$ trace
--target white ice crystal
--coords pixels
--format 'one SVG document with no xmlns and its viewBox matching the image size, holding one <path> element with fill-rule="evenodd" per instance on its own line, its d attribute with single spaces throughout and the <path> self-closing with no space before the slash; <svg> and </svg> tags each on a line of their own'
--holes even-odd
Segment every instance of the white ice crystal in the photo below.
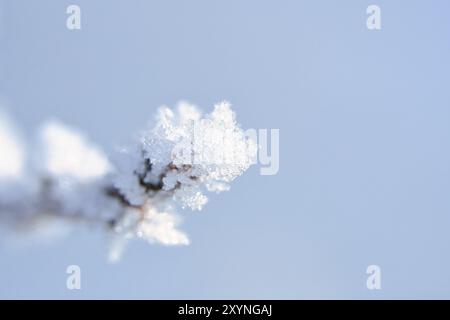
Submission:
<svg viewBox="0 0 450 320">
<path fill-rule="evenodd" d="M 244 172 L 252 164 L 256 151 L 256 144 L 246 136 L 235 120 L 235 115 L 227 102 L 218 103 L 212 112 L 204 115 L 193 105 L 181 101 L 175 112 L 166 106 L 159 109 L 154 127 L 144 131 L 134 145 L 120 150 L 112 162 L 81 133 L 57 122 L 50 122 L 40 130 L 44 156 L 34 174 L 27 176 L 26 185 L 36 187 L 26 192 L 0 197 L 0 216 L 9 216 L 21 221 L 25 219 L 34 221 L 41 216 L 47 218 L 52 217 L 103 225 L 117 235 L 110 254 L 110 260 L 118 260 L 126 239 L 141 238 L 151 242 L 170 246 L 190 244 L 187 235 L 178 228 L 181 221 L 175 210 L 174 204 L 200 211 L 208 200 L 206 191 L 220 192 L 229 190 L 229 183 Z M 0 186 L 5 183 L 7 177 L 23 176 L 24 152 L 7 123 L 0 118 Z"/>
<path fill-rule="evenodd" d="M 161 183 L 164 191 L 171 192 L 174 199 L 180 202 L 182 206 L 197 210 L 201 209 L 208 199 L 204 193 L 205 189 L 211 191 L 221 192 L 229 189 L 228 183 L 243 173 L 252 163 L 256 149 L 256 144 L 245 136 L 244 131 L 237 125 L 234 113 L 227 102 L 223 102 L 216 105 L 213 112 L 202 117 L 201 113 L 195 106 L 184 103 L 179 104 L 176 113 L 165 106 L 159 110 L 155 127 L 142 135 L 141 142 L 142 155 L 139 164 L 135 167 L 136 173 L 142 175 L 142 182 L 152 184 Z M 125 178 L 123 174 L 119 176 L 117 185 L 122 188 L 125 196 L 129 197 L 130 201 L 141 198 L 145 188 L 137 180 L 124 182 L 129 176 L 130 169 L 125 169 Z M 148 163 L 152 170 L 142 169 L 143 163 Z M 136 161 L 135 157 L 129 161 Z"/>
<path fill-rule="evenodd" d="M 145 239 L 150 242 L 157 242 L 166 245 L 185 245 L 189 244 L 189 240 L 187 236 L 177 228 L 180 222 L 180 218 L 175 214 L 171 212 L 161 212 L 147 204 L 143 210 L 129 209 L 129 213 L 122 218 L 115 228 L 115 231 L 122 234 L 127 238 L 139 237 Z"/>
</svg>

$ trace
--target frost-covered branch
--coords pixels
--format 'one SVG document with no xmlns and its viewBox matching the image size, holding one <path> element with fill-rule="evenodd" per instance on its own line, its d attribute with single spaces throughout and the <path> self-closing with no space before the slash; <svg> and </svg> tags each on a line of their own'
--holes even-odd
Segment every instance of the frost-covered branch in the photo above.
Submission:
<svg viewBox="0 0 450 320">
<path fill-rule="evenodd" d="M 36 158 L 30 159 L 26 157 L 26 149 L 6 117 L 0 117 L 0 218 L 3 224 L 25 226 L 36 228 L 39 222 L 57 219 L 98 225 L 104 227 L 123 240 L 136 237 L 167 245 L 185 245 L 189 243 L 188 237 L 178 229 L 180 218 L 175 212 L 177 204 L 195 210 L 201 210 L 208 200 L 205 191 L 221 192 L 229 189 L 229 183 L 244 172 L 255 161 L 256 145 L 236 123 L 235 116 L 228 103 L 223 102 L 216 105 L 210 114 L 202 115 L 195 106 L 181 102 L 175 112 L 165 106 L 159 109 L 154 127 L 143 132 L 133 145 L 122 149 L 109 159 L 82 134 L 57 122 L 48 122 L 40 132 L 41 143 Z M 112 250 L 112 259 L 118 258 L 119 251 Z M 120 242 L 114 249 L 120 248 Z"/>
</svg>

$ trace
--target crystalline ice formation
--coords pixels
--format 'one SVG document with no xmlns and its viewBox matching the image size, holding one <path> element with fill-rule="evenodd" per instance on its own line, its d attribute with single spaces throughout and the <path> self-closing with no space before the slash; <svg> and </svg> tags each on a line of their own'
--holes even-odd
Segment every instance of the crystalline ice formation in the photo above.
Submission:
<svg viewBox="0 0 450 320">
<path fill-rule="evenodd" d="M 185 245 L 189 243 L 188 237 L 177 228 L 181 219 L 175 214 L 174 203 L 199 211 L 208 201 L 205 191 L 223 192 L 229 189 L 229 183 L 248 169 L 253 162 L 256 152 L 256 143 L 249 138 L 236 122 L 234 113 L 227 102 L 218 103 L 210 114 L 203 115 L 195 106 L 181 102 L 175 112 L 167 107 L 160 108 L 153 128 L 143 132 L 138 140 L 133 146 L 121 150 L 111 162 L 100 149 L 92 144 L 80 133 L 57 122 L 50 122 L 41 130 L 42 158 L 35 162 L 38 167 L 27 170 L 22 146 L 5 121 L 0 130 L 0 217 L 8 216 L 13 220 L 35 219 L 40 216 L 49 216 L 104 225 L 125 239 L 140 238 L 166 245 Z M 120 255 L 121 242 L 110 251 L 113 260 Z"/>
<path fill-rule="evenodd" d="M 255 142 L 247 138 L 243 130 L 237 125 L 234 113 L 227 102 L 223 102 L 216 105 L 213 112 L 202 117 L 202 115 L 195 106 L 184 103 L 179 104 L 176 113 L 164 106 L 159 110 L 155 127 L 142 135 L 139 147 L 130 152 L 129 161 L 124 164 L 116 181 L 116 186 L 131 203 L 139 205 L 144 203 L 145 199 L 156 190 L 168 193 L 184 207 L 188 207 L 195 210 L 200 210 L 207 201 L 205 190 L 220 192 L 230 189 L 228 184 L 250 167 L 256 151 L 256 146 Z M 132 173 L 139 178 L 131 178 Z"/>
</svg>

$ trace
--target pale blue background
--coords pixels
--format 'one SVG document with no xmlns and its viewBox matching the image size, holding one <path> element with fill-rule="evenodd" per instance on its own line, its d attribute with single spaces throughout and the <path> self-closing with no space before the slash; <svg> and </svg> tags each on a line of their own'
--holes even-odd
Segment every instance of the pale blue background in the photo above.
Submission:
<svg viewBox="0 0 450 320">
<path fill-rule="evenodd" d="M 450 298 L 450 8 L 449 1 L 348 1 L 240 1 L 200 1 L 0 0 L 0 92 L 28 136 L 49 116 L 82 128 L 107 150 L 122 142 L 147 123 L 158 106 L 185 99 L 209 109 L 213 103 L 226 98 L 232 102 L 244 127 L 281 129 L 281 169 L 277 176 L 261 177 L 255 167 L 234 183 L 230 192 L 214 197 L 201 214 L 186 211 L 185 225 L 193 244 L 184 248 L 167 248 L 134 241 L 119 265 L 107 265 L 105 258 L 107 242 L 101 233 L 85 231 L 54 244 L 14 250 L 3 246 L 0 250 L 0 298 L 348 298 Z M 66 7 L 73 3 L 82 6 L 82 31 L 68 31 L 65 25 Z M 65 267 L 75 263 L 82 267 L 82 291 L 67 291 Z M 371 31 L 366 28 L 366 7 L 374 2 L 382 7 L 382 31 Z M 372 263 L 382 267 L 382 291 L 367 291 L 365 268 Z"/>
</svg>

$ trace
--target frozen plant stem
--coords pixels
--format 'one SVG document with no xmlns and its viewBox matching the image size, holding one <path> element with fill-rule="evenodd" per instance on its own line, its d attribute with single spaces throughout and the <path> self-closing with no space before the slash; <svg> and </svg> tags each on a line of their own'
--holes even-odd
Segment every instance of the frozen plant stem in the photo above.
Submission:
<svg viewBox="0 0 450 320">
<path fill-rule="evenodd" d="M 249 138 L 236 122 L 234 113 L 227 102 L 218 103 L 210 114 L 202 115 L 195 106 L 181 102 L 175 112 L 165 106 L 159 109 L 154 127 L 143 132 L 134 144 L 122 150 L 110 160 L 97 148 L 89 143 L 83 135 L 57 122 L 51 122 L 43 127 L 38 152 L 40 161 L 26 161 L 24 148 L 8 121 L 3 116 L 0 134 L 0 219 L 5 224 L 27 226 L 32 230 L 43 221 L 77 221 L 107 227 L 116 237 L 116 244 L 111 252 L 111 259 L 118 259 L 123 240 L 137 237 L 165 245 L 188 245 L 189 239 L 178 227 L 180 220 L 175 211 L 176 204 L 196 210 L 201 210 L 208 200 L 204 191 L 222 192 L 229 189 L 229 183 L 244 172 L 254 162 L 256 154 L 256 143 Z"/>
</svg>

